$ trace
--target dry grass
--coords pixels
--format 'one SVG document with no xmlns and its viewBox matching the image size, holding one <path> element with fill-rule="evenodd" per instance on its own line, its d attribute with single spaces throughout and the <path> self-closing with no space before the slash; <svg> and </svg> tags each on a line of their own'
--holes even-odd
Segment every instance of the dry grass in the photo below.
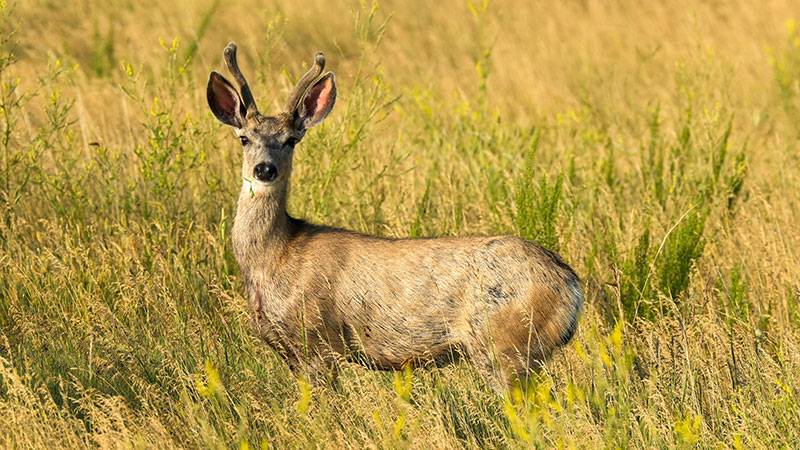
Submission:
<svg viewBox="0 0 800 450">
<path fill-rule="evenodd" d="M 800 446 L 800 232 L 800 176 L 800 38 L 795 1 L 668 1 L 646 5 L 628 0 L 551 2 L 500 0 L 487 4 L 391 1 L 379 5 L 313 0 L 264 5 L 251 1 L 105 2 L 26 0 L 13 7 L 2 1 L 0 117 L 0 447 L 237 447 L 368 448 L 616 447 L 791 448 Z M 235 40 L 262 110 L 275 110 L 315 50 L 324 50 L 340 84 L 340 99 L 328 122 L 298 146 L 290 209 L 295 216 L 387 236 L 512 233 L 535 239 L 560 252 L 584 279 L 588 305 L 575 341 L 551 361 L 533 384 L 504 403 L 487 390 L 467 365 L 397 374 L 375 372 L 344 363 L 340 387 L 307 389 L 252 332 L 229 240 L 238 187 L 239 149 L 229 133 L 216 123 L 204 102 L 207 72 L 220 68 L 222 47 Z"/>
</svg>

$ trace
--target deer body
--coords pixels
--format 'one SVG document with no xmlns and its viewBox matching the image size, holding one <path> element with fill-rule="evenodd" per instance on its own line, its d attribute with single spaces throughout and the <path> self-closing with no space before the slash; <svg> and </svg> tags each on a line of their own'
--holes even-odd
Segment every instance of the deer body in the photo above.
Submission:
<svg viewBox="0 0 800 450">
<path fill-rule="evenodd" d="M 243 183 L 232 233 L 234 251 L 245 285 L 252 314 L 260 335 L 285 358 L 292 370 L 314 377 L 326 369 L 332 369 L 339 354 L 381 369 L 397 368 L 408 362 L 447 361 L 460 356 L 468 357 L 489 385 L 499 390 L 508 378 L 525 375 L 573 336 L 584 299 L 577 275 L 558 256 L 532 242 L 514 236 L 387 239 L 309 223 L 289 217 L 285 209 L 293 148 L 308 128 L 324 120 L 334 104 L 336 89 L 332 72 L 319 79 L 325 60 L 318 53 L 315 66 L 300 80 L 283 113 L 271 118 L 259 115 L 236 61 L 236 45 L 228 44 L 224 59 L 239 85 L 241 97 L 222 76 L 213 71 L 209 81 L 208 96 L 211 109 L 222 122 L 234 126 L 244 146 Z"/>
</svg>

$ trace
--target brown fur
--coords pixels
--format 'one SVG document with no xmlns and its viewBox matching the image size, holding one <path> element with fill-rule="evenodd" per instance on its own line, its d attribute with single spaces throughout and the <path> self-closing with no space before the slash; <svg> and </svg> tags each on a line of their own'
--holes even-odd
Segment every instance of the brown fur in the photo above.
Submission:
<svg viewBox="0 0 800 450">
<path fill-rule="evenodd" d="M 239 136 L 247 137 L 243 161 L 243 184 L 232 234 L 235 255 L 244 281 L 254 319 L 261 336 L 284 356 L 293 371 L 316 377 L 324 369 L 333 369 L 335 358 L 340 354 L 377 368 L 395 369 L 408 362 L 445 361 L 457 356 L 468 356 L 489 385 L 498 390 L 513 376 L 524 376 L 573 336 L 584 299 L 577 275 L 557 255 L 532 242 L 511 236 L 413 239 L 384 239 L 309 223 L 289 217 L 285 208 L 292 163 L 292 139 L 301 140 L 307 128 L 321 122 L 332 108 L 336 91 L 332 73 L 319 78 L 325 59 L 317 53 L 316 63 L 291 95 L 285 111 L 274 117 L 262 117 L 253 105 L 225 95 L 226 81 L 214 71 L 209 81 L 209 103 L 217 118 L 235 127 Z M 243 92 L 250 92 L 236 64 L 234 44 L 226 48 L 226 63 Z M 255 165 L 269 163 L 278 169 L 276 178 L 268 183 L 252 179 Z"/>
</svg>

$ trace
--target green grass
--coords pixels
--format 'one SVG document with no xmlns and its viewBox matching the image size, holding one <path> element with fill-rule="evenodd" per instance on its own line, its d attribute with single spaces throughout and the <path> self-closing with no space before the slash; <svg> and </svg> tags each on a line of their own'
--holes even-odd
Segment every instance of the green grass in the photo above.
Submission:
<svg viewBox="0 0 800 450">
<path fill-rule="evenodd" d="M 792 448 L 800 446 L 800 277 L 797 191 L 800 187 L 800 42 L 792 2 L 772 1 L 756 8 L 743 1 L 717 6 L 675 0 L 656 5 L 495 1 L 438 6 L 405 0 L 332 6 L 323 0 L 279 5 L 143 2 L 92 7 L 40 0 L 0 6 L 0 447 L 477 448 Z M 582 277 L 587 306 L 576 336 L 528 385 L 502 400 L 486 387 L 466 362 L 442 368 L 421 367 L 395 373 L 373 371 L 343 361 L 336 386 L 312 387 L 292 376 L 283 361 L 254 334 L 229 236 L 239 188 L 240 151 L 233 136 L 216 122 L 204 102 L 208 71 L 220 68 L 222 48 L 237 40 L 243 67 L 262 111 L 275 111 L 316 50 L 323 49 L 339 83 L 339 100 L 326 124 L 311 131 L 296 150 L 289 210 L 308 220 L 391 237 L 512 233 L 559 252 Z"/>
</svg>

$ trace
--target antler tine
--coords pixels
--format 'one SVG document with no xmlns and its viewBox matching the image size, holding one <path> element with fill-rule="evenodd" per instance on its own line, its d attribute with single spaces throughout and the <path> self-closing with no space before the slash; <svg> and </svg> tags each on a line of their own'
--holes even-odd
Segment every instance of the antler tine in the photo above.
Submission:
<svg viewBox="0 0 800 450">
<path fill-rule="evenodd" d="M 238 65 L 237 58 L 237 45 L 231 41 L 224 50 L 224 60 L 227 67 L 232 76 L 239 87 L 243 103 L 247 111 L 247 116 L 250 116 L 253 112 L 258 113 L 257 107 L 254 100 L 252 93 L 247 82 Z"/>
<path fill-rule="evenodd" d="M 294 89 L 291 93 L 285 105 L 284 110 L 290 113 L 294 113 L 303 95 L 314 81 L 321 75 L 325 65 L 325 55 L 320 51 L 315 54 L 314 65 L 298 82 Z"/>
</svg>

